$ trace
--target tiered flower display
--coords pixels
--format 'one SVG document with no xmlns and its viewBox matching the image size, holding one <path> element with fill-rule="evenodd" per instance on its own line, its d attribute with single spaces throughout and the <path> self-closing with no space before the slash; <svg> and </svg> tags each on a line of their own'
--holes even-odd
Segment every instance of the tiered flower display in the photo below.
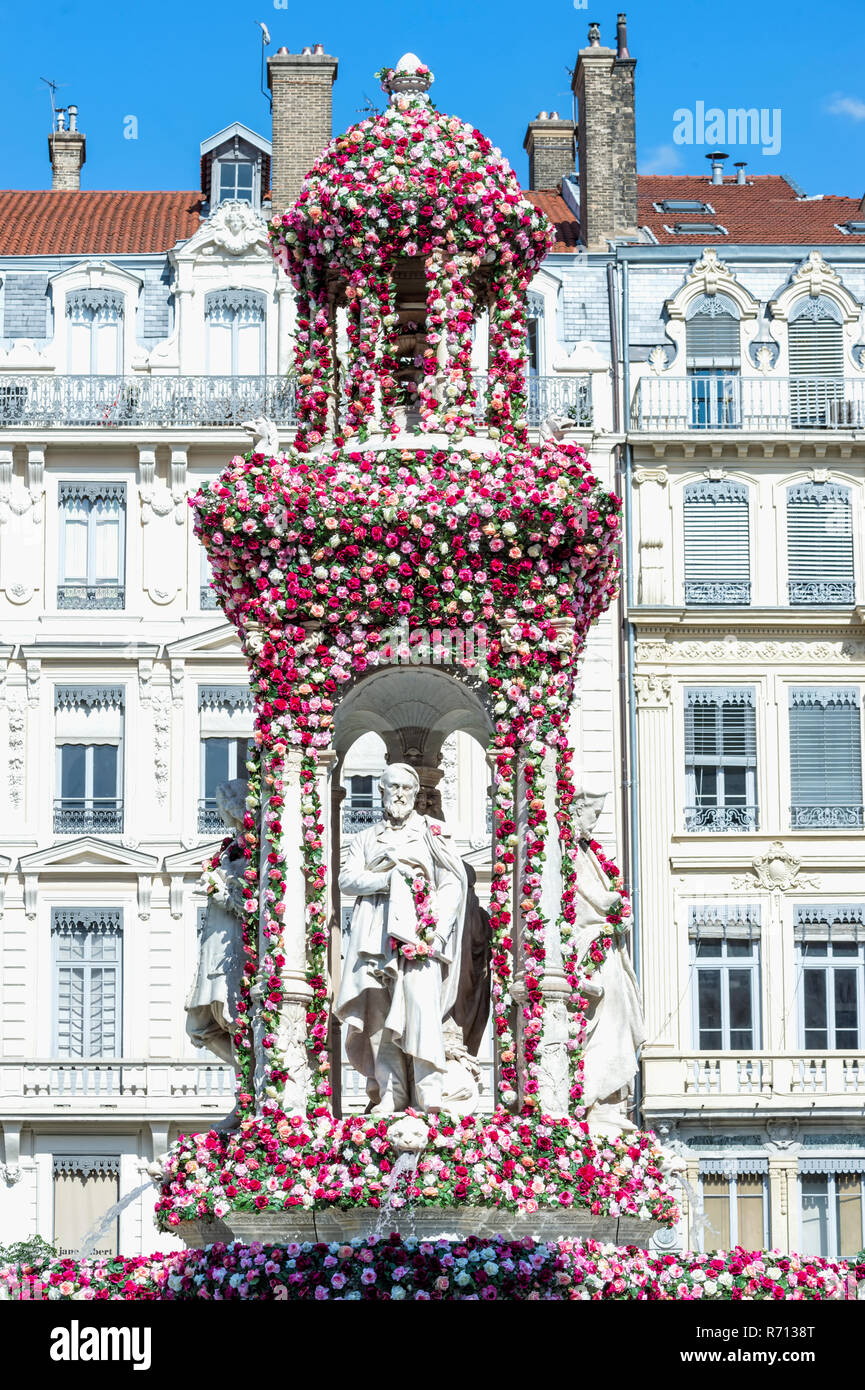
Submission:
<svg viewBox="0 0 865 1390">
<path fill-rule="evenodd" d="M 392 372 L 400 322 L 394 306 L 393 277 L 384 271 L 398 258 L 423 258 L 427 281 L 426 345 L 420 361 L 419 405 L 424 428 L 460 436 L 472 427 L 475 399 L 471 378 L 472 324 L 484 306 L 490 309 L 489 424 L 525 440 L 525 296 L 531 279 L 552 244 L 551 225 L 524 195 L 509 164 L 480 132 L 455 117 L 438 113 L 423 90 L 400 94 L 391 88 L 395 70 L 382 70 L 383 86 L 393 94 L 386 111 L 355 126 L 332 142 L 312 168 L 296 205 L 274 218 L 270 233 L 275 257 L 297 286 L 299 298 L 296 368 L 303 392 L 304 447 L 313 447 L 326 437 L 329 399 L 334 396 L 334 326 L 328 303 L 335 280 L 342 279 L 349 322 L 350 357 L 345 387 L 348 404 L 339 442 L 353 438 L 376 418 L 380 427 L 391 428 L 395 383 Z M 433 74 L 421 65 L 413 73 L 420 87 L 428 86 Z M 483 285 L 484 304 L 474 305 L 475 285 Z M 448 365 L 441 373 L 441 348 Z"/>
<path fill-rule="evenodd" d="M 87 1261 L 60 1259 L 35 1267 L 0 1269 L 0 1299 L 37 1298 L 64 1300 L 478 1301 L 483 1300 L 576 1301 L 836 1301 L 856 1297 L 857 1281 L 865 1277 L 865 1266 L 813 1257 L 748 1251 L 743 1248 L 707 1255 L 684 1253 L 659 1255 L 587 1241 L 546 1243 L 472 1238 L 462 1242 L 391 1237 L 341 1243 L 270 1245 L 214 1244 L 206 1249 L 140 1258 Z"/>
<path fill-rule="evenodd" d="M 625 927 L 625 905 L 584 962 L 575 956 L 572 776 L 566 727 L 580 654 L 590 626 L 616 595 L 621 500 L 602 488 L 574 443 L 525 442 L 526 291 L 551 242 L 550 224 L 524 197 L 506 161 L 478 131 L 436 111 L 425 93 L 432 75 L 415 60 L 382 76 L 390 107 L 333 141 L 310 172 L 298 202 L 271 223 L 273 254 L 298 288 L 297 373 L 301 427 L 294 445 L 278 457 L 240 456 L 194 499 L 197 532 L 209 555 L 219 602 L 245 647 L 256 704 L 256 747 L 245 822 L 229 852 L 243 857 L 245 969 L 234 1039 L 240 1074 L 240 1127 L 231 1135 L 190 1136 L 175 1145 L 167 1161 L 158 1218 L 166 1229 L 236 1209 L 265 1211 L 381 1204 L 399 1151 L 385 1122 L 332 1115 L 328 1003 L 328 871 L 320 759 L 332 748 L 340 701 L 364 676 L 393 660 L 394 630 L 408 632 L 408 646 L 450 647 L 452 679 L 469 687 L 487 711 L 495 775 L 491 990 L 498 1090 L 493 1115 L 462 1120 L 439 1115 L 407 1189 L 388 1193 L 391 1203 L 484 1206 L 514 1211 L 585 1206 L 597 1215 L 673 1223 L 678 1218 L 651 1135 L 608 1143 L 590 1139 L 581 1098 L 587 979 Z M 550 1118 L 540 1102 L 547 935 L 560 933 L 570 990 L 570 1107 L 568 1117 Z M 287 1000 L 305 1016 L 306 1112 L 286 1116 L 280 1107 L 297 1074 L 296 1033 L 285 1026 Z M 489 310 L 489 398 L 479 403 L 472 375 L 472 326 Z M 562 904 L 540 907 L 547 851 L 553 837 L 562 845 Z M 436 934 L 433 906 L 412 882 L 422 947 Z M 301 839 L 294 845 L 291 892 L 287 889 L 286 822 Z M 482 669 L 471 637 L 486 633 Z M 288 997 L 286 959 L 291 954 L 294 997 Z M 298 952 L 295 926 L 302 911 L 305 937 Z M 306 966 L 301 995 L 297 987 L 299 954 Z"/>
<path fill-rule="evenodd" d="M 494 722 L 496 855 L 491 904 L 493 934 L 493 1009 L 500 1052 L 503 1104 L 535 1110 L 545 923 L 537 903 L 545 835 L 570 833 L 567 809 L 571 785 L 565 727 L 575 676 L 575 662 L 591 623 L 615 594 L 620 501 L 600 488 L 578 447 L 547 442 L 521 450 L 479 441 L 459 448 L 323 450 L 312 456 L 291 450 L 279 459 L 239 458 L 196 499 L 196 529 L 210 554 L 214 580 L 227 616 L 237 625 L 254 666 L 258 744 L 267 765 L 252 775 L 250 806 L 238 849 L 248 857 L 246 997 L 235 1039 L 242 1072 L 241 1101 L 251 1105 L 252 1037 L 248 996 L 256 972 L 264 982 L 264 1040 L 273 1095 L 287 1074 L 274 1049 L 278 1031 L 285 885 L 279 862 L 268 863 L 264 881 L 254 812 L 264 804 L 264 833 L 272 842 L 281 832 L 279 778 L 289 749 L 298 750 L 303 781 L 304 863 L 307 885 L 307 976 L 315 1002 L 308 1014 L 314 1104 L 330 1095 L 324 962 L 325 934 L 324 814 L 316 781 L 316 752 L 331 745 L 336 704 L 346 687 L 376 664 L 398 621 L 428 632 L 464 631 L 482 621 L 492 634 L 485 657 L 486 683 Z M 522 1009 L 523 1075 L 517 1076 L 517 1046 L 511 1024 L 515 768 L 518 758 L 530 796 L 530 826 L 521 891 L 528 998 Z M 541 768 L 546 746 L 559 750 L 559 826 L 546 827 Z M 270 952 L 258 962 L 256 944 L 261 900 Z M 572 868 L 560 918 L 566 935 L 573 913 Z M 574 1027 L 574 1097 L 578 1100 L 579 1022 Z M 574 1011 L 583 1005 L 573 961 Z M 472 678 L 457 662 L 455 677 Z"/>
</svg>

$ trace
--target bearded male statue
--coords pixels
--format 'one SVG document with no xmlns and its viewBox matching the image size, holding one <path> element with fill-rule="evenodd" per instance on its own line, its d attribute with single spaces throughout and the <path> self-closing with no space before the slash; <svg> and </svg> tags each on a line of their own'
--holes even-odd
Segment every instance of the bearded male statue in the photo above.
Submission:
<svg viewBox="0 0 865 1390">
<path fill-rule="evenodd" d="M 412 1106 L 427 1113 L 441 1109 L 443 1083 L 448 1064 L 444 1025 L 453 1012 L 458 998 L 467 897 L 467 874 L 442 824 L 414 810 L 420 787 L 416 771 L 408 764 L 390 764 L 379 781 L 384 820 L 353 837 L 339 881 L 340 891 L 355 898 L 335 1016 L 346 1026 L 346 1054 L 352 1066 L 365 1078 L 373 1112 L 386 1115 Z"/>
</svg>

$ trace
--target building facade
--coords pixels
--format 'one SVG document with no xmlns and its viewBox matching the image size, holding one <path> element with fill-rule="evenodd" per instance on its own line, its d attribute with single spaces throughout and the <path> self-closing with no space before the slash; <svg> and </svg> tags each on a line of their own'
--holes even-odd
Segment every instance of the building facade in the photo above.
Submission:
<svg viewBox="0 0 865 1390">
<path fill-rule="evenodd" d="M 634 70 L 622 21 L 612 48 L 593 25 L 574 71 L 578 124 L 543 111 L 528 126 L 529 194 L 556 226 L 556 245 L 530 287 L 529 424 L 534 433 L 548 420 L 586 448 L 597 478 L 626 497 L 623 597 L 590 634 L 571 723 L 579 773 L 588 789 L 609 794 L 596 832 L 633 887 L 635 956 L 648 1022 L 637 1095 L 642 1120 L 685 1156 L 689 1187 L 680 1243 L 770 1245 L 829 1253 L 861 1249 L 865 1163 L 865 910 L 862 801 L 863 577 L 865 223 L 853 198 L 807 198 L 785 180 L 725 176 L 718 160 L 704 178 L 636 178 Z M 284 447 L 294 436 L 293 293 L 270 259 L 265 219 L 297 194 L 303 173 L 329 138 L 336 58 L 313 49 L 271 57 L 272 141 L 237 123 L 201 142 L 199 190 L 108 194 L 80 189 L 86 147 L 75 116 L 60 115 L 50 145 L 55 188 L 46 193 L 0 193 L 0 728 L 5 733 L 0 936 L 0 1242 L 39 1233 L 72 1252 L 117 1199 L 131 1198 L 95 1247 L 140 1253 L 174 1244 L 153 1231 L 146 1168 L 180 1131 L 207 1127 L 232 1109 L 231 1069 L 187 1042 L 183 1004 L 195 967 L 201 914 L 200 865 L 223 836 L 213 790 L 243 770 L 252 721 L 245 661 L 215 602 L 187 499 L 251 441 L 246 422 L 271 420 Z M 461 734 L 447 739 L 431 786 L 484 897 L 489 877 L 488 771 L 479 745 Z M 345 836 L 375 820 L 385 744 L 368 734 L 345 752 L 339 815 Z M 344 1075 L 343 1105 L 363 1106 L 358 1085 Z M 480 379 L 487 349 L 483 324 L 474 345 Z"/>
</svg>

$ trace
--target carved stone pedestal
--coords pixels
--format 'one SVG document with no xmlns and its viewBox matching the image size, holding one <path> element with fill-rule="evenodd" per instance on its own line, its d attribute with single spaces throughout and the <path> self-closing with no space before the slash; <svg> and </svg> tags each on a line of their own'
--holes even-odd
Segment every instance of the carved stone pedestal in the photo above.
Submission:
<svg viewBox="0 0 865 1390">
<path fill-rule="evenodd" d="M 469 1237 L 517 1239 L 528 1237 L 538 1241 L 587 1240 L 648 1249 L 651 1238 L 660 1228 L 654 1222 L 628 1217 L 596 1217 L 584 1210 L 541 1210 L 532 1213 L 480 1207 L 402 1208 L 390 1214 L 379 1233 L 385 1237 L 393 1232 L 423 1240 L 463 1240 Z M 333 1208 L 311 1212 L 300 1208 L 288 1213 L 232 1212 L 220 1220 L 187 1221 L 172 1229 L 190 1248 L 200 1248 L 214 1243 L 253 1242 L 282 1245 L 292 1242 L 343 1242 L 370 1237 L 378 1228 L 380 1212 L 373 1207 Z"/>
</svg>

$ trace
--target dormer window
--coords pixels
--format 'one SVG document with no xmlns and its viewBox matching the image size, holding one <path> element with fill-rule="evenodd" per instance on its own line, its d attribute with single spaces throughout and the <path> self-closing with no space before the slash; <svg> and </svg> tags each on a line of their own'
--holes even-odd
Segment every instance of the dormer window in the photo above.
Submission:
<svg viewBox="0 0 865 1390">
<path fill-rule="evenodd" d="M 122 346 L 124 296 L 119 292 L 108 289 L 79 289 L 69 293 L 66 298 L 66 311 L 68 322 L 68 374 L 95 375 L 113 375 L 123 373 Z"/>
<path fill-rule="evenodd" d="M 267 201 L 270 187 L 271 143 L 241 123 L 236 122 L 201 143 L 201 174 L 203 195 L 209 203 L 211 212 L 226 201 L 243 201 L 258 210 Z"/>
<path fill-rule="evenodd" d="M 227 160 L 219 160 L 218 165 L 219 178 L 218 183 L 218 201 L 237 200 L 254 203 L 254 166 L 251 162 Z"/>
</svg>

